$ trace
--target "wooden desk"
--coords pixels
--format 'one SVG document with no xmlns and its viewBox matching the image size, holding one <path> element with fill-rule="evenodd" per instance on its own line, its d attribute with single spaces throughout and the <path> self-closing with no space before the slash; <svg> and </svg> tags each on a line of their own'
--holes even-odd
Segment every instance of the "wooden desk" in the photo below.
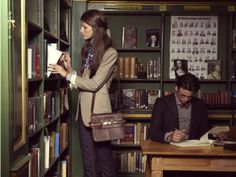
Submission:
<svg viewBox="0 0 236 177">
<path fill-rule="evenodd" d="M 173 171 L 171 170 L 180 171 L 217 171 L 232 172 L 236 172 L 236 152 L 234 151 L 225 150 L 221 147 L 189 147 L 185 148 L 181 147 L 177 147 L 169 144 L 162 144 L 148 140 L 141 142 L 141 146 L 143 153 L 147 155 L 146 177 L 163 177 L 163 170 Z"/>
</svg>

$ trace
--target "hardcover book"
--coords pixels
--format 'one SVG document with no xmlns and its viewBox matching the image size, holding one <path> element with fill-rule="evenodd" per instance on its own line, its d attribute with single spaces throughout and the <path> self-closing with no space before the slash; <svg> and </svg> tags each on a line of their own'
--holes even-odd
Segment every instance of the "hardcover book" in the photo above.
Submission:
<svg viewBox="0 0 236 177">
<path fill-rule="evenodd" d="M 40 105 L 41 97 L 29 97 L 28 100 L 28 130 L 29 134 L 30 134 L 36 131 L 40 126 L 39 115 L 40 109 Z"/>
<path fill-rule="evenodd" d="M 123 89 L 122 92 L 122 105 L 123 109 L 127 110 L 131 110 L 135 109 L 135 89 Z"/>
<path fill-rule="evenodd" d="M 129 57 L 125 57 L 124 62 L 124 74 L 123 75 L 125 79 L 126 79 L 130 78 L 130 74 L 131 70 L 130 71 L 131 65 L 131 61 Z"/>
<path fill-rule="evenodd" d="M 131 123 L 125 123 L 124 126 L 125 132 L 125 136 L 123 139 L 122 138 L 120 143 L 123 144 L 134 144 L 134 138 L 135 134 L 134 136 L 135 130 L 135 124 Z"/>
<path fill-rule="evenodd" d="M 44 146 L 45 150 L 44 155 L 44 162 L 45 166 L 44 164 L 45 169 L 48 169 L 50 164 L 50 136 L 49 135 L 45 135 L 44 138 Z"/>
<path fill-rule="evenodd" d="M 61 177 L 66 177 L 67 175 L 67 161 L 63 160 L 61 162 Z"/>
<path fill-rule="evenodd" d="M 130 60 L 130 78 L 132 79 L 137 78 L 137 74 L 136 69 L 137 58 L 135 57 L 131 57 Z"/>
<path fill-rule="evenodd" d="M 137 48 L 137 28 L 135 27 L 123 27 L 122 30 L 122 48 Z"/>
<path fill-rule="evenodd" d="M 37 44 L 34 48 L 34 70 L 33 74 L 35 78 L 39 78 L 41 76 L 40 71 L 40 61 L 39 48 Z"/>
<path fill-rule="evenodd" d="M 34 78 L 39 78 L 41 76 L 40 69 L 40 61 L 39 50 L 38 45 L 28 45 L 27 52 L 27 65 L 28 69 L 27 70 L 27 74 L 29 79 Z"/>
<path fill-rule="evenodd" d="M 120 78 L 124 78 L 125 77 L 124 74 L 124 58 L 123 57 L 119 57 L 119 61 L 118 59 L 119 63 L 118 62 L 119 70 L 119 76 Z"/>
<path fill-rule="evenodd" d="M 32 46 L 28 46 L 27 51 L 27 70 L 28 68 L 27 73 L 28 79 L 34 78 L 32 77 L 33 75 L 32 76 L 33 69 L 32 65 L 33 61 L 33 47 Z"/>
<path fill-rule="evenodd" d="M 59 140 L 60 152 L 61 154 L 66 147 L 67 149 L 68 143 L 68 127 L 67 123 L 61 123 L 59 133 Z"/>
<path fill-rule="evenodd" d="M 160 37 L 159 30 L 157 29 L 147 29 L 146 32 L 146 46 L 149 47 L 160 47 Z"/>
</svg>

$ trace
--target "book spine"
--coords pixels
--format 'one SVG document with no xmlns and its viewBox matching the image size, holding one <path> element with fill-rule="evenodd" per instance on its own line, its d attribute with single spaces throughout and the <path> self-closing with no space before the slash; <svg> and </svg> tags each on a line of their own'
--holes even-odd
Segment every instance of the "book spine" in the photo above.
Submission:
<svg viewBox="0 0 236 177">
<path fill-rule="evenodd" d="M 28 79 L 31 79 L 32 77 L 32 64 L 33 60 L 32 62 L 33 58 L 33 50 L 31 46 L 28 46 L 27 51 L 27 71 Z"/>
<path fill-rule="evenodd" d="M 131 78 L 130 77 L 130 59 L 131 58 L 127 57 L 124 59 L 124 75 L 125 79 Z"/>
<path fill-rule="evenodd" d="M 62 162 L 61 160 L 61 177 L 67 177 L 67 163 L 64 159 Z"/>
<path fill-rule="evenodd" d="M 55 152 L 54 150 L 55 156 L 54 154 L 55 158 L 58 158 L 59 156 L 59 134 L 57 131 L 55 134 L 55 150 L 54 148 Z"/>
<path fill-rule="evenodd" d="M 45 134 L 44 139 L 45 152 L 44 157 L 45 169 L 48 169 L 49 168 L 50 158 L 50 136 L 46 135 Z"/>
<path fill-rule="evenodd" d="M 120 78 L 124 78 L 124 58 L 123 57 L 119 57 L 119 76 Z"/>
<path fill-rule="evenodd" d="M 137 78 L 136 69 L 136 58 L 135 57 L 131 57 L 130 62 L 131 63 L 130 66 L 131 66 L 130 69 L 130 78 L 132 79 Z"/>
</svg>

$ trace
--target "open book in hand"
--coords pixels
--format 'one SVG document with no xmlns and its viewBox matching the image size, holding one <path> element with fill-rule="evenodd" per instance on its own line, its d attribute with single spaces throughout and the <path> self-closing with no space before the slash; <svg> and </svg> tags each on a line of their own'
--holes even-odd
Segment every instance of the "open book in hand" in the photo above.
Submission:
<svg viewBox="0 0 236 177">
<path fill-rule="evenodd" d="M 214 127 L 207 132 L 199 139 L 187 140 L 176 143 L 172 142 L 170 144 L 180 147 L 192 147 L 207 146 L 211 146 L 215 141 L 216 140 L 209 139 L 208 133 L 209 134 L 219 134 L 217 133 L 224 131 L 226 131 L 230 128 L 227 126 L 216 126 Z"/>
<path fill-rule="evenodd" d="M 47 53 L 47 66 L 49 66 L 51 64 L 57 64 L 57 63 L 59 60 L 62 54 L 62 51 L 60 51 L 49 45 L 48 44 Z M 51 72 L 47 70 L 47 77 L 49 77 L 51 73 Z"/>
</svg>

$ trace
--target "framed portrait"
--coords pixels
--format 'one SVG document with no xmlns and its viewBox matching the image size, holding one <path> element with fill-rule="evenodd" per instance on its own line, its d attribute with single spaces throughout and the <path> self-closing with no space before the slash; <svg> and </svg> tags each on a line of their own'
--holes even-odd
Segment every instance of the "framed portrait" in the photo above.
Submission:
<svg viewBox="0 0 236 177">
<path fill-rule="evenodd" d="M 183 59 L 177 59 L 175 60 L 174 61 L 174 66 L 175 76 L 176 78 L 185 74 L 188 72 L 188 61 Z"/>
<path fill-rule="evenodd" d="M 146 46 L 149 47 L 160 47 L 160 37 L 159 30 L 157 29 L 147 29 L 146 32 Z"/>
<path fill-rule="evenodd" d="M 208 74 L 207 79 L 218 80 L 222 79 L 221 78 L 221 61 L 219 60 L 209 60 L 208 63 Z"/>
</svg>

